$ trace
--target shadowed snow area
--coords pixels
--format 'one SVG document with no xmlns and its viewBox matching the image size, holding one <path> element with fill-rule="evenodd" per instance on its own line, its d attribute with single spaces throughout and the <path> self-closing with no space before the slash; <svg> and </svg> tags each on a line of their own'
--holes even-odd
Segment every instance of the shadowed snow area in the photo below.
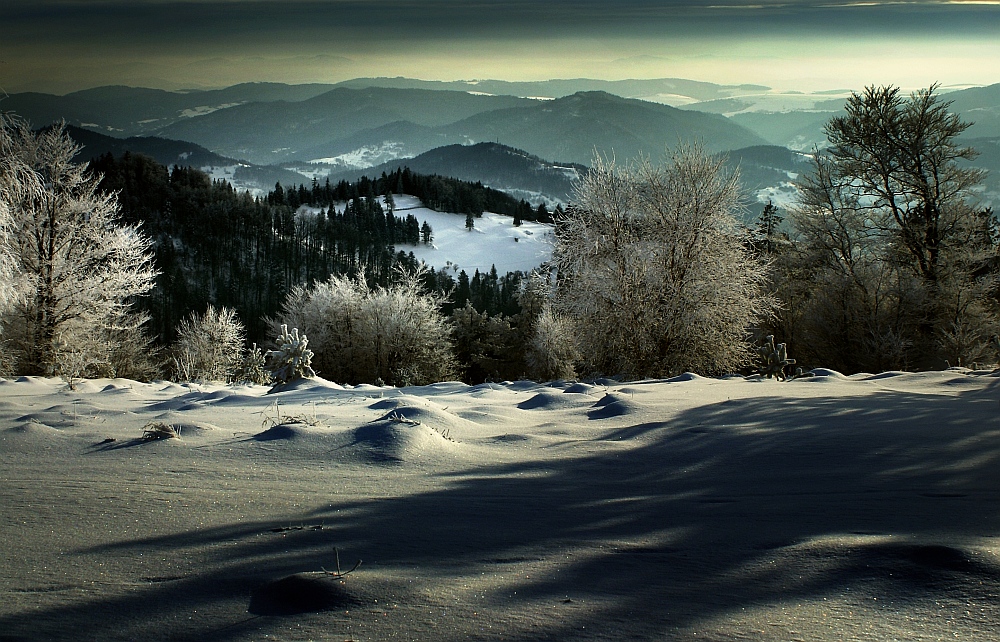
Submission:
<svg viewBox="0 0 1000 642">
<path fill-rule="evenodd" d="M 0 638 L 15 640 L 177 640 L 342 639 L 499 640 L 991 640 L 1000 624 L 1000 377 L 953 368 L 944 372 L 862 374 L 849 377 L 826 369 L 786 382 L 735 377 L 712 379 L 689 374 L 658 381 L 443 383 L 419 387 L 343 386 L 315 378 L 279 388 L 114 380 L 83 381 L 72 390 L 62 380 L 31 377 L 0 381 L 0 541 L 4 541 L 0 582 Z"/>
<path fill-rule="evenodd" d="M 325 573 L 297 573 L 268 583 L 258 588 L 253 592 L 248 609 L 250 613 L 261 615 L 292 615 L 317 611 L 323 611 L 363 606 L 363 601 L 352 595 L 345 580 L 337 579 Z"/>
</svg>

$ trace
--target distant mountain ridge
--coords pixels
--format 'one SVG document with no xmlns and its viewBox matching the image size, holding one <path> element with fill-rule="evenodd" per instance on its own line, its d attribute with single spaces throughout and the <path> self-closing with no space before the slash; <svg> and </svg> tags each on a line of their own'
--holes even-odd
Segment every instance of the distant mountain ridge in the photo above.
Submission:
<svg viewBox="0 0 1000 642">
<path fill-rule="evenodd" d="M 300 158 L 302 150 L 338 140 L 364 130 L 377 128 L 394 122 L 403 121 L 425 127 L 440 127 L 479 113 L 533 104 L 532 100 L 508 96 L 481 96 L 463 92 L 402 89 L 369 88 L 359 89 L 337 88 L 307 100 L 293 103 L 284 102 L 248 103 L 177 122 L 160 130 L 159 135 L 199 143 L 211 149 L 258 163 L 272 163 Z"/>
<path fill-rule="evenodd" d="M 749 84 L 735 85 L 723 85 L 707 82 L 675 78 L 617 80 L 613 81 L 581 78 L 517 82 L 494 80 L 443 81 L 428 81 L 399 77 L 359 78 L 341 82 L 337 86 L 355 88 L 371 87 L 406 88 L 465 91 L 526 97 L 560 98 L 584 91 L 602 91 L 626 98 L 635 98 L 674 104 L 722 99 L 750 92 L 759 92 L 769 90 L 766 86 Z"/>
<path fill-rule="evenodd" d="M 543 199 L 550 202 L 568 202 L 573 188 L 573 183 L 589 170 L 585 165 L 552 163 L 518 149 L 500 144 L 487 142 L 470 145 L 450 145 L 436 148 L 412 158 L 399 159 L 368 168 L 346 171 L 329 175 L 332 181 L 346 180 L 354 181 L 362 176 L 377 177 L 383 173 L 390 174 L 400 168 L 407 168 L 419 174 L 435 174 L 472 182 L 480 182 L 485 185 L 533 202 Z"/>
<path fill-rule="evenodd" d="M 762 138 L 718 115 L 683 110 L 661 104 L 624 98 L 603 92 L 580 92 L 570 96 L 527 106 L 479 114 L 443 128 L 457 138 L 475 142 L 492 140 L 524 150 L 532 154 L 563 162 L 590 164 L 595 153 L 623 158 L 632 158 L 642 153 L 658 158 L 669 148 L 681 143 L 701 143 L 710 151 L 722 151 L 766 143 Z"/>
<path fill-rule="evenodd" d="M 217 154 L 197 144 L 157 137 L 138 137 L 116 138 L 68 124 L 66 130 L 76 143 L 83 147 L 76 158 L 83 160 L 90 160 L 109 153 L 117 158 L 127 152 L 143 154 L 151 157 L 159 163 L 168 167 L 175 165 L 198 167 L 207 166 L 237 165 L 240 161 Z"/>
<path fill-rule="evenodd" d="M 619 97 L 603 92 L 582 92 L 546 102 L 512 97 L 477 96 L 464 92 L 376 88 L 354 89 L 341 88 L 298 103 L 251 103 L 178 122 L 159 131 L 159 135 L 198 143 L 219 152 L 261 164 L 295 160 L 313 160 L 364 147 L 372 148 L 392 142 L 414 155 L 442 145 L 493 141 L 521 149 L 531 154 L 560 161 L 588 164 L 595 152 L 629 158 L 641 153 L 659 156 L 668 147 L 683 142 L 702 142 L 711 152 L 762 144 L 766 141 L 722 116 L 677 109 L 666 105 Z M 390 133 L 383 129 L 390 124 L 396 129 Z"/>
<path fill-rule="evenodd" d="M 712 152 L 729 152 L 732 163 L 738 155 L 745 184 L 762 199 L 770 194 L 790 198 L 790 178 L 801 171 L 801 152 L 786 157 L 771 144 L 805 153 L 824 142 L 823 127 L 845 102 L 816 93 L 795 98 L 796 92 L 770 92 L 756 85 L 718 85 L 678 79 L 608 81 L 576 79 L 518 83 L 491 80 L 442 82 L 397 78 L 361 78 L 336 84 L 288 85 L 277 83 L 249 83 L 211 91 L 168 91 L 118 86 L 101 87 L 59 96 L 29 92 L 0 98 L 0 111 L 17 113 L 38 127 L 62 119 L 78 128 L 73 135 L 87 145 L 87 154 L 99 149 L 118 154 L 126 150 L 149 155 L 166 164 L 188 164 L 252 189 L 372 171 L 420 157 L 421 170 L 481 181 L 518 194 L 532 194 L 562 200 L 565 186 L 540 180 L 528 170 L 502 178 L 482 158 L 491 158 L 478 143 L 488 143 L 542 160 L 553 167 L 591 164 L 595 152 L 625 160 L 642 153 L 658 159 L 668 147 L 684 142 L 699 142 Z M 976 123 L 963 135 L 966 142 L 984 152 L 973 165 L 991 170 L 985 185 L 987 199 L 996 202 L 1000 193 L 1000 165 L 995 156 L 1000 133 L 1000 84 L 946 92 L 941 95 L 963 119 Z M 680 110 L 663 103 L 678 99 L 699 101 Z M 626 96 L 654 97 L 648 101 Z M 515 162 L 515 153 L 503 161 Z"/>
<path fill-rule="evenodd" d="M 446 86 L 464 86 L 463 90 L 367 86 L 361 87 L 313 85 L 291 86 L 267 83 L 240 85 L 216 91 L 177 92 L 123 87 L 105 87 L 59 96 L 17 93 L 0 103 L 0 108 L 20 114 L 39 126 L 63 118 L 76 126 L 116 136 L 149 135 L 193 142 L 224 156 L 261 164 L 332 157 L 394 142 L 402 155 L 416 155 L 442 145 L 493 141 L 523 149 L 540 157 L 589 164 L 594 150 L 628 157 L 640 151 L 655 154 L 683 139 L 701 138 L 710 149 L 736 148 L 766 142 L 719 116 L 678 111 L 664 104 L 619 97 L 604 91 L 579 92 L 547 101 L 508 95 L 480 95 L 469 87 L 483 85 L 484 89 L 524 90 L 555 95 L 582 86 L 627 89 L 640 92 L 683 91 L 705 98 L 732 93 L 736 88 L 673 79 L 658 81 L 549 81 L 545 83 L 451 83 Z M 425 81 L 397 82 L 404 85 L 439 86 Z M 371 81 L 357 81 L 357 85 L 370 85 Z"/>
<path fill-rule="evenodd" d="M 13 94 L 0 100 L 0 110 L 19 114 L 36 126 L 44 126 L 63 119 L 76 126 L 122 137 L 152 133 L 172 123 L 200 114 L 249 102 L 299 101 L 314 97 L 331 89 L 332 85 L 286 85 L 278 83 L 245 83 L 218 90 L 183 92 L 121 86 L 106 86 L 74 92 L 61 96 L 32 92 Z"/>
<path fill-rule="evenodd" d="M 253 165 L 242 161 L 222 156 L 193 143 L 154 137 L 142 137 L 116 138 L 67 124 L 66 129 L 73 140 L 82 147 L 76 158 L 79 162 L 87 162 L 108 153 L 117 158 L 127 153 L 147 155 L 164 166 L 192 167 L 204 170 L 215 178 L 223 178 L 239 189 L 262 190 L 271 187 L 276 183 L 297 184 L 305 180 L 301 174 L 278 167 Z"/>
</svg>

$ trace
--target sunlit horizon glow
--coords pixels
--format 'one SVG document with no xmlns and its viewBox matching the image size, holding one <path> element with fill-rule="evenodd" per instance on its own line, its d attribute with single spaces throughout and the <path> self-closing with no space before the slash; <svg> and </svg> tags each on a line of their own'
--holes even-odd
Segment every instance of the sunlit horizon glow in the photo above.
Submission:
<svg viewBox="0 0 1000 642">
<path fill-rule="evenodd" d="M 610 6 L 597 0 L 532 2 L 364 0 L 102 0 L 7 0 L 0 12 L 0 88 L 6 92 L 37 91 L 61 93 L 103 85 L 120 84 L 177 90 L 222 87 L 243 82 L 331 83 L 364 76 L 404 76 L 429 80 L 593 78 L 613 80 L 632 78 L 685 78 L 723 84 L 760 84 L 779 90 L 814 91 L 891 84 L 914 89 L 937 81 L 948 87 L 1000 83 L 1000 44 L 996 35 L 1000 20 L 1000 0 L 955 0 L 904 2 L 847 1 L 719 2 L 629 0 Z"/>
</svg>

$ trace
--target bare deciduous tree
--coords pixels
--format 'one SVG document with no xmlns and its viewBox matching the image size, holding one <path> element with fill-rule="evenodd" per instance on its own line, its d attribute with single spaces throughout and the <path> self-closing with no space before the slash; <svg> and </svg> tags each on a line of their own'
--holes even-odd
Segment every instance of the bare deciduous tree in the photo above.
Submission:
<svg viewBox="0 0 1000 642">
<path fill-rule="evenodd" d="M 976 209 L 972 188 L 982 179 L 982 172 L 959 163 L 975 157 L 975 151 L 958 143 L 957 137 L 970 126 L 948 111 L 949 103 L 940 101 L 933 86 L 904 97 L 894 87 L 871 87 L 847 100 L 846 115 L 832 119 L 825 129 L 831 147 L 815 153 L 813 172 L 801 179 L 799 204 L 790 213 L 796 236 L 796 278 L 809 280 L 808 295 L 798 304 L 795 352 L 818 364 L 848 371 L 935 366 L 970 362 L 984 357 L 987 336 L 996 331 L 997 315 L 988 293 L 997 281 L 989 263 L 996 250 L 987 232 L 991 212 Z"/>
<path fill-rule="evenodd" d="M 848 201 L 864 218 L 863 225 L 875 234 L 891 234 L 909 256 L 920 276 L 929 282 L 937 280 L 945 268 L 946 254 L 965 239 L 974 210 L 969 200 L 972 188 L 982 180 L 984 171 L 960 165 L 958 161 L 974 159 L 978 154 L 973 148 L 960 146 L 957 137 L 972 125 L 947 110 L 951 102 L 941 102 L 933 85 L 904 98 L 896 87 L 868 87 L 861 94 L 855 93 L 846 101 L 846 116 L 832 118 L 825 129 L 830 146 L 820 158 L 825 165 L 816 175 L 818 187 L 824 192 L 835 191 L 840 199 Z"/>
<path fill-rule="evenodd" d="M 775 301 L 763 291 L 767 265 L 753 256 L 736 215 L 740 210 L 740 191 L 737 176 L 725 174 L 722 159 L 710 157 L 702 149 L 687 147 L 675 151 L 664 166 L 642 159 L 622 167 L 599 157 L 576 191 L 574 205 L 558 220 L 554 261 L 559 273 L 553 310 L 574 322 L 585 372 L 641 377 L 671 375 L 687 370 L 708 374 L 735 369 L 747 364 L 752 356 L 747 332 L 754 323 L 772 313 Z"/>
</svg>

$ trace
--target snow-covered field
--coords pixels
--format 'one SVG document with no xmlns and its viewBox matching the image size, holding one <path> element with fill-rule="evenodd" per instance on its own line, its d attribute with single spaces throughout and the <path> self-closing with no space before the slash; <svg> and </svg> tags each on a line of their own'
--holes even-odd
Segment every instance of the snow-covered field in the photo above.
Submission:
<svg viewBox="0 0 1000 642">
<path fill-rule="evenodd" d="M 682 376 L 666 381 L 567 383 L 510 382 L 473 386 L 452 382 L 414 388 L 345 387 L 316 378 L 271 394 L 264 387 L 97 380 L 70 389 L 59 379 L 0 380 L 0 634 L 3 640 L 796 640 L 995 640 L 1000 629 L 1000 380 L 984 372 L 954 371 L 845 377 L 829 371 L 788 382 Z M 142 434 L 153 422 L 173 427 L 180 438 L 144 440 Z"/>
<path fill-rule="evenodd" d="M 544 224 L 525 222 L 519 227 L 514 227 L 512 218 L 488 212 L 474 220 L 474 230 L 465 229 L 465 215 L 439 212 L 421 206 L 419 200 L 410 196 L 394 196 L 398 216 L 412 214 L 422 223 L 426 220 L 433 229 L 433 244 L 416 246 L 398 245 L 397 250 L 412 251 L 417 258 L 436 268 L 446 267 L 450 263 L 455 270 L 465 270 L 471 277 L 477 269 L 481 272 L 488 272 L 494 264 L 500 275 L 512 271 L 530 271 L 551 258 L 552 248 L 552 226 Z"/>
<path fill-rule="evenodd" d="M 552 257 L 552 225 L 525 222 L 519 227 L 514 227 L 512 218 L 488 212 L 475 220 L 475 228 L 471 231 L 465 228 L 465 215 L 435 211 L 423 206 L 418 198 L 407 195 L 394 195 L 397 216 L 404 218 L 411 213 L 421 224 L 425 221 L 433 228 L 433 239 L 430 245 L 397 245 L 397 251 L 413 252 L 416 257 L 437 269 L 448 268 L 456 274 L 463 269 L 471 277 L 477 269 L 482 273 L 488 272 L 495 265 L 499 274 L 515 271 L 530 271 Z M 337 210 L 343 210 L 343 204 L 337 204 Z"/>
</svg>

